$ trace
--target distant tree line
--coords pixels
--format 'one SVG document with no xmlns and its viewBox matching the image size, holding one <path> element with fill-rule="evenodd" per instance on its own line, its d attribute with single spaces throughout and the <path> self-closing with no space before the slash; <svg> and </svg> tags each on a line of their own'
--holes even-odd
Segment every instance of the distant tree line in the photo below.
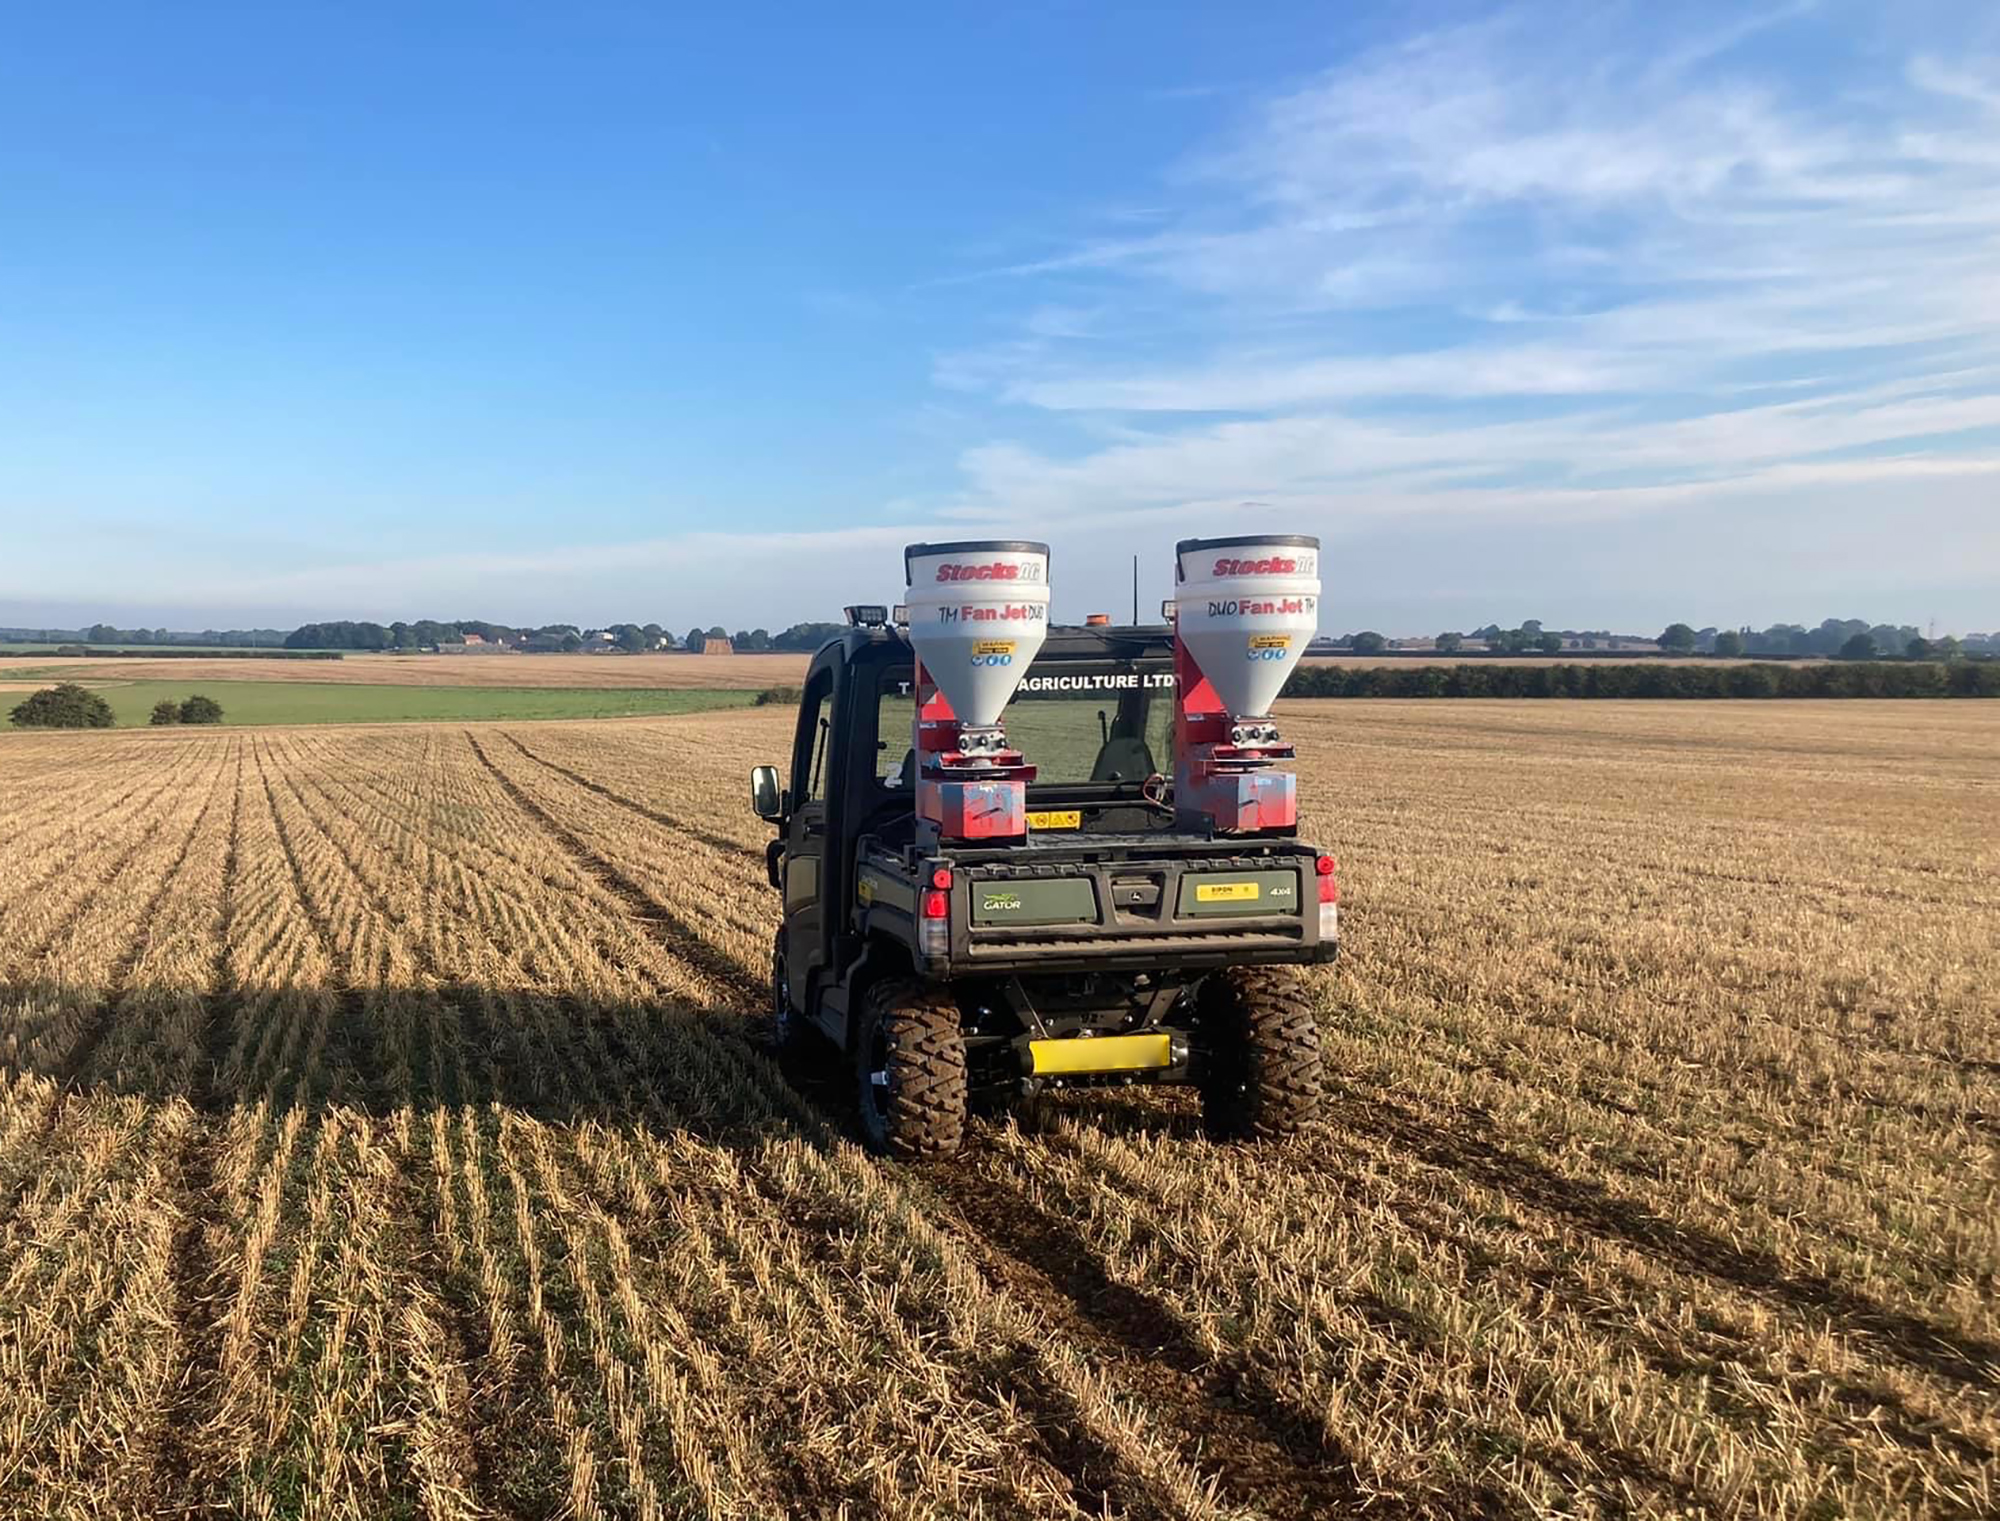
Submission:
<svg viewBox="0 0 2000 1521">
<path fill-rule="evenodd" d="M 535 627 L 504 625 L 477 619 L 441 621 L 429 619 L 386 624 L 346 620 L 305 624 L 279 638 L 291 650 L 420 651 L 461 643 L 470 635 L 532 653 L 572 653 L 584 650 L 614 649 L 629 653 L 669 650 L 700 652 L 709 638 L 729 638 L 737 651 L 811 651 L 839 632 L 844 625 L 826 622 L 797 623 L 776 634 L 764 629 L 739 630 L 732 634 L 720 625 L 693 628 L 678 638 L 659 623 L 620 622 L 593 629 L 565 623 Z"/>
<path fill-rule="evenodd" d="M 185 631 L 162 628 L 121 629 L 101 622 L 86 628 L 57 629 L 47 628 L 0 627 L 0 639 L 15 642 L 91 645 L 178 645 L 238 648 L 280 648 L 286 643 L 286 630 L 270 629 Z"/>
<path fill-rule="evenodd" d="M 36 658 L 52 655 L 58 657 L 112 660 L 119 659 L 153 659 L 170 658 L 176 661 L 245 660 L 285 662 L 338 660 L 343 657 L 339 651 L 288 649 L 277 647 L 225 647 L 171 648 L 164 656 L 145 647 L 121 645 L 91 645 L 64 643 L 47 652 L 37 652 Z"/>
<path fill-rule="evenodd" d="M 609 624 L 600 629 L 566 623 L 520 627 L 480 619 L 420 620 L 384 624 L 365 620 L 341 620 L 306 623 L 291 631 L 267 629 L 189 632 L 164 629 L 123 629 L 102 623 L 83 629 L 0 627 L 0 640 L 58 645 L 62 654 L 110 654 L 156 646 L 215 647 L 218 651 L 252 649 L 274 653 L 422 651 L 463 643 L 468 635 L 530 653 L 560 653 L 612 649 L 623 652 L 682 651 L 699 653 L 710 638 L 728 638 L 736 650 L 751 652 L 812 652 L 844 629 L 840 622 L 799 622 L 777 632 L 759 628 L 731 632 L 719 625 L 693 628 L 678 636 L 658 622 Z"/>
<path fill-rule="evenodd" d="M 831 622 L 808 622 L 795 624 L 776 634 L 764 629 L 738 630 L 731 635 L 718 625 L 705 630 L 698 628 L 690 629 L 685 646 L 689 650 L 700 651 L 708 638 L 729 638 L 734 649 L 739 652 L 814 652 L 845 629 L 845 624 Z"/>
<path fill-rule="evenodd" d="M 1444 631 L 1433 636 L 1431 647 L 1442 654 L 1465 651 L 1468 639 L 1479 641 L 1488 653 L 1525 654 L 1556 654 L 1573 641 L 1578 647 L 1616 649 L 1622 646 L 1641 646 L 1653 642 L 1640 635 L 1620 635 L 1605 631 L 1546 630 L 1541 620 L 1531 619 L 1514 628 L 1504 629 L 1497 623 L 1466 631 Z M 1365 630 L 1331 639 L 1333 645 L 1361 655 L 1382 654 L 1392 649 L 1391 641 L 1379 631 Z"/>
<path fill-rule="evenodd" d="M 1710 654 L 1722 658 L 1802 658 L 1951 660 L 1965 653 L 2000 653 L 2000 637 L 1975 633 L 1962 641 L 1948 636 L 1936 640 L 1926 639 L 1914 625 L 1872 625 L 1860 619 L 1826 619 L 1815 629 L 1796 624 L 1775 624 L 1761 631 L 1746 627 L 1738 629 L 1695 628 L 1685 623 L 1670 624 L 1657 639 L 1662 649 L 1677 654 Z"/>
<path fill-rule="evenodd" d="M 1652 645 L 1669 655 L 1711 655 L 1721 658 L 1802 658 L 1952 660 L 1964 655 L 2000 655 L 2000 632 L 1928 639 L 1913 625 L 1870 624 L 1860 619 L 1826 619 L 1816 629 L 1797 624 L 1775 624 L 1763 630 L 1700 628 L 1681 622 L 1671 624 L 1654 637 L 1604 630 L 1548 630 L 1540 620 L 1531 619 L 1511 629 L 1494 623 L 1468 631 L 1445 631 L 1434 636 L 1430 647 L 1439 653 L 1458 653 L 1467 650 L 1468 641 L 1478 641 L 1488 653 L 1557 655 L 1566 650 L 1639 652 Z M 1330 644 L 1362 656 L 1384 653 L 1393 648 L 1388 638 L 1375 630 L 1366 630 L 1333 638 Z"/>
<path fill-rule="evenodd" d="M 540 629 L 525 629 L 478 620 L 443 621 L 424 619 L 411 622 L 397 621 L 387 625 L 369 621 L 344 620 L 304 624 L 287 634 L 283 642 L 287 648 L 368 651 L 406 650 L 414 652 L 462 642 L 469 633 L 488 641 L 516 643 L 538 638 L 558 648 L 566 636 L 575 640 L 575 647 L 582 647 L 575 625 L 553 625 Z"/>
<path fill-rule="evenodd" d="M 1691 698 L 2000 697 L 2000 660 L 1808 663 L 1804 664 L 1676 665 L 1660 661 L 1589 665 L 1570 663 L 1384 667 L 1302 666 L 1293 673 L 1281 695 L 1298 698 Z"/>
<path fill-rule="evenodd" d="M 611 649 L 631 653 L 667 650 L 700 652 L 709 639 L 728 637 L 739 652 L 812 652 L 842 631 L 844 624 L 825 621 L 796 623 L 776 633 L 760 628 L 729 632 L 721 626 L 694 627 L 678 637 L 659 622 L 620 622 L 593 629 L 563 622 L 531 628 L 476 619 L 420 620 L 387 623 L 345 620 L 308 623 L 290 631 L 272 629 L 180 631 L 158 628 L 121 629 L 101 622 L 86 629 L 0 628 L 0 639 L 71 646 L 74 652 L 163 645 L 292 651 L 421 651 L 462 643 L 468 635 L 530 653 L 562 653 Z M 1493 623 L 1466 631 L 1444 631 L 1434 636 L 1431 647 L 1438 653 L 1461 653 L 1475 641 L 1489 653 L 1558 655 L 1566 650 L 1613 652 L 1657 647 L 1665 653 L 1736 658 L 1955 659 L 1962 655 L 2000 655 L 2000 631 L 1929 640 L 1915 626 L 1874 624 L 1858 619 L 1826 619 L 1818 627 L 1777 623 L 1764 629 L 1701 627 L 1678 621 L 1652 636 L 1605 630 L 1550 629 L 1531 618 L 1512 628 Z M 1331 638 L 1331 646 L 1365 656 L 1391 650 L 1390 638 L 1375 630 L 1364 630 Z"/>
</svg>

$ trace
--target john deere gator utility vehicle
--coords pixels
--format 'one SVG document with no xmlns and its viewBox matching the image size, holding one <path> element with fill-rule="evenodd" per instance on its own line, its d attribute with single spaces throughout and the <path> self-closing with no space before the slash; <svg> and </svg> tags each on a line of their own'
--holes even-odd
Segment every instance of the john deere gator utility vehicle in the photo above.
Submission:
<svg viewBox="0 0 2000 1521">
<path fill-rule="evenodd" d="M 1268 707 L 1317 624 L 1317 541 L 1288 536 L 1183 541 L 1171 625 L 1050 627 L 1046 546 L 1012 540 L 910 546 L 907 607 L 851 607 L 848 629 L 817 652 L 805 680 L 788 774 L 758 766 L 751 779 L 755 811 L 778 828 L 766 861 L 783 906 L 772 957 L 772 1002 L 782 1059 L 797 1076 L 840 1071 L 851 1084 L 868 1143 L 903 1157 L 947 1154 L 960 1145 L 969 1104 L 1052 1087 L 1138 1083 L 1193 1083 L 1217 1138 L 1280 1138 L 1315 1114 L 1321 1087 L 1318 1029 L 1296 969 L 1336 955 L 1338 898 L 1333 857 L 1296 839 L 1295 782 Z"/>
</svg>

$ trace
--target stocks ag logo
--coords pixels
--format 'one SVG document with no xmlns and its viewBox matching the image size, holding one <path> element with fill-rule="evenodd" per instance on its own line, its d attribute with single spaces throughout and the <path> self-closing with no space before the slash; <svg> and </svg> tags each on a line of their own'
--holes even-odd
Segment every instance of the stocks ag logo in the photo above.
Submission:
<svg viewBox="0 0 2000 1521">
<path fill-rule="evenodd" d="M 1310 554 L 1276 555 L 1253 559 L 1221 557 L 1214 562 L 1211 573 L 1215 577 L 1270 575 L 1312 575 L 1316 573 L 1316 558 Z"/>
<path fill-rule="evenodd" d="M 938 583 L 950 583 L 976 581 L 1001 581 L 1039 583 L 1042 577 L 1042 568 L 1039 562 L 996 561 L 972 564 L 949 563 L 938 565 L 935 578 Z"/>
</svg>

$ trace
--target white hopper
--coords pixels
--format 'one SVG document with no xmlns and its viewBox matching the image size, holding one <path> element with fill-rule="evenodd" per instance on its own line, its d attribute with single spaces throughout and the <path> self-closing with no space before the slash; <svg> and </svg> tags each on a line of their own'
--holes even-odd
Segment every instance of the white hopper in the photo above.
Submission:
<svg viewBox="0 0 2000 1521">
<path fill-rule="evenodd" d="M 992 729 L 1046 638 L 1048 623 L 1048 545 L 1023 541 L 968 541 L 906 546 L 908 634 L 923 667 L 947 699 L 962 729 Z"/>
<path fill-rule="evenodd" d="M 1177 545 L 1176 625 L 1179 636 L 1231 717 L 1264 718 L 1318 629 L 1318 538 L 1298 535 L 1254 535 L 1180 541 Z"/>
</svg>

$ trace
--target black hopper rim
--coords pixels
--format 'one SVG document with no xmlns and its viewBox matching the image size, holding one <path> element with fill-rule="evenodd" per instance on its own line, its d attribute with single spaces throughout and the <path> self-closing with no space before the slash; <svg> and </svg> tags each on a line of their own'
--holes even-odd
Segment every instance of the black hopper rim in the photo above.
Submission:
<svg viewBox="0 0 2000 1521">
<path fill-rule="evenodd" d="M 906 546 L 905 553 L 906 583 L 909 579 L 911 561 L 916 557 L 941 554 L 984 553 L 1037 553 L 1049 559 L 1050 549 L 1048 543 L 1033 541 L 1001 540 L 981 540 L 977 541 L 950 541 L 935 543 L 919 543 Z"/>
<path fill-rule="evenodd" d="M 1176 545 L 1176 555 L 1191 551 L 1235 547 L 1268 546 L 1318 549 L 1321 543 L 1317 536 L 1286 534 L 1258 534 L 1181 540 Z"/>
</svg>

